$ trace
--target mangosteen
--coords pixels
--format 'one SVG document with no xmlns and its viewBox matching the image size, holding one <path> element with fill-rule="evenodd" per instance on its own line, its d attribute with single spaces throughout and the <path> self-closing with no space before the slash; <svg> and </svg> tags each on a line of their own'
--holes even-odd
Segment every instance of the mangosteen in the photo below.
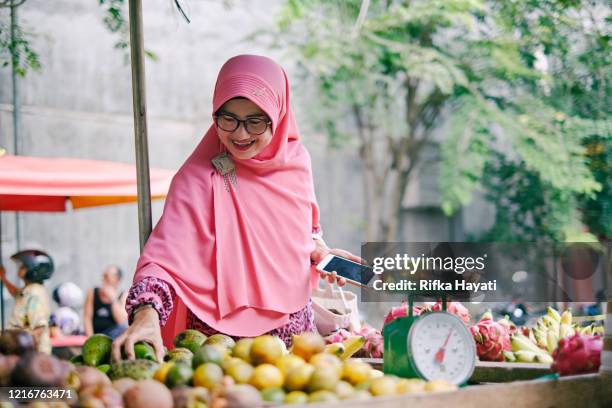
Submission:
<svg viewBox="0 0 612 408">
<path fill-rule="evenodd" d="M 65 368 L 56 357 L 42 353 L 36 352 L 28 352 L 21 357 L 14 369 L 11 377 L 13 386 L 32 387 L 57 387 L 62 385 L 67 374 Z"/>
<path fill-rule="evenodd" d="M 32 351 L 36 349 L 36 344 L 32 335 L 28 331 L 11 329 L 12 330 L 4 330 L 0 336 L 0 353 L 7 355 L 12 354 L 22 355 L 29 351 Z"/>
<path fill-rule="evenodd" d="M 0 354 L 0 387 L 6 387 L 10 385 L 11 378 L 12 372 L 14 368 L 17 364 L 19 357 L 15 355 L 9 355 L 5 356 Z"/>
</svg>

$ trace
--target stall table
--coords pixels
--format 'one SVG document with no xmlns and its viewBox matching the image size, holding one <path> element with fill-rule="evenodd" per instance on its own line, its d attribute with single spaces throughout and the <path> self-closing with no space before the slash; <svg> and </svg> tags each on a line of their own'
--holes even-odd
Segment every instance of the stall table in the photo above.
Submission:
<svg viewBox="0 0 612 408">
<path fill-rule="evenodd" d="M 374 406 L 378 408 L 403 408 L 407 407 L 430 408 L 450 407 L 460 408 L 486 407 L 491 405 L 527 408 L 574 408 L 578 407 L 601 408 L 612 406 L 612 375 L 596 374 L 579 375 L 555 379 L 519 381 L 502 384 L 474 385 L 468 386 L 452 392 L 424 393 L 392 397 L 379 397 L 367 400 L 350 402 L 350 408 L 366 408 Z M 347 406 L 346 401 L 333 403 L 308 404 L 308 408 L 336 408 L 340 406 Z"/>
</svg>

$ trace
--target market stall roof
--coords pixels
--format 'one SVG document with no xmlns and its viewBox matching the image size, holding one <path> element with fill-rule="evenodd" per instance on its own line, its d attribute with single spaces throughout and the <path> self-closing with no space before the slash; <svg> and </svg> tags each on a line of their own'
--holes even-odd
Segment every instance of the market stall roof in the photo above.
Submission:
<svg viewBox="0 0 612 408">
<path fill-rule="evenodd" d="M 133 202 L 137 202 L 136 169 L 134 165 L 116 162 L 87 160 L 71 158 L 53 158 L 4 155 L 0 157 L 0 211 L 29 211 L 62 212 L 70 208 L 79 208 Z M 160 199 L 166 196 L 174 171 L 152 168 L 150 172 L 151 178 L 151 195 L 153 199 Z"/>
</svg>

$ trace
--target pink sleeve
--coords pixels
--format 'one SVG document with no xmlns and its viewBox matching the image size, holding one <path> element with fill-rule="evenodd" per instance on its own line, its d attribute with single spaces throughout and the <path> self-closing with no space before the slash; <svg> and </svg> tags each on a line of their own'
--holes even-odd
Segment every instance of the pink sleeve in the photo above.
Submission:
<svg viewBox="0 0 612 408">
<path fill-rule="evenodd" d="M 316 265 L 312 264 L 311 267 L 310 285 L 311 289 L 317 289 L 319 286 L 319 280 L 320 278 L 318 270 L 316 269 Z M 322 240 L 323 232 L 320 226 L 321 225 L 316 224 L 318 225 L 313 225 L 312 232 L 314 234 L 318 235 Z"/>
<path fill-rule="evenodd" d="M 318 234 L 322 234 L 322 230 L 320 224 L 320 217 L 319 208 L 316 202 L 316 198 L 315 200 L 311 205 L 312 211 L 312 233 Z"/>
<path fill-rule="evenodd" d="M 149 304 L 153 306 L 159 315 L 160 321 L 160 325 L 164 326 L 173 308 L 173 302 L 174 292 L 171 286 L 167 284 L 164 280 L 153 277 L 147 277 L 134 283 L 130 289 L 127 297 L 126 306 L 126 310 L 128 314 L 130 324 L 132 323 L 134 313 L 138 307 Z"/>
</svg>

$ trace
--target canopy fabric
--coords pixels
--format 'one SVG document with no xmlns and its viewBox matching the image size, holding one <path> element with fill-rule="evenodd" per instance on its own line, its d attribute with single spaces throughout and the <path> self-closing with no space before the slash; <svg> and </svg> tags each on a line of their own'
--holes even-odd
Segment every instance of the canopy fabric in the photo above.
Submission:
<svg viewBox="0 0 612 408">
<path fill-rule="evenodd" d="M 61 212 L 68 210 L 67 202 L 69 201 L 72 208 L 80 208 L 133 202 L 137 202 L 136 166 L 123 163 L 65 158 L 49 158 L 5 155 L 0 157 L 0 211 L 28 211 Z M 151 199 L 165 198 L 175 171 L 150 168 Z"/>
</svg>

